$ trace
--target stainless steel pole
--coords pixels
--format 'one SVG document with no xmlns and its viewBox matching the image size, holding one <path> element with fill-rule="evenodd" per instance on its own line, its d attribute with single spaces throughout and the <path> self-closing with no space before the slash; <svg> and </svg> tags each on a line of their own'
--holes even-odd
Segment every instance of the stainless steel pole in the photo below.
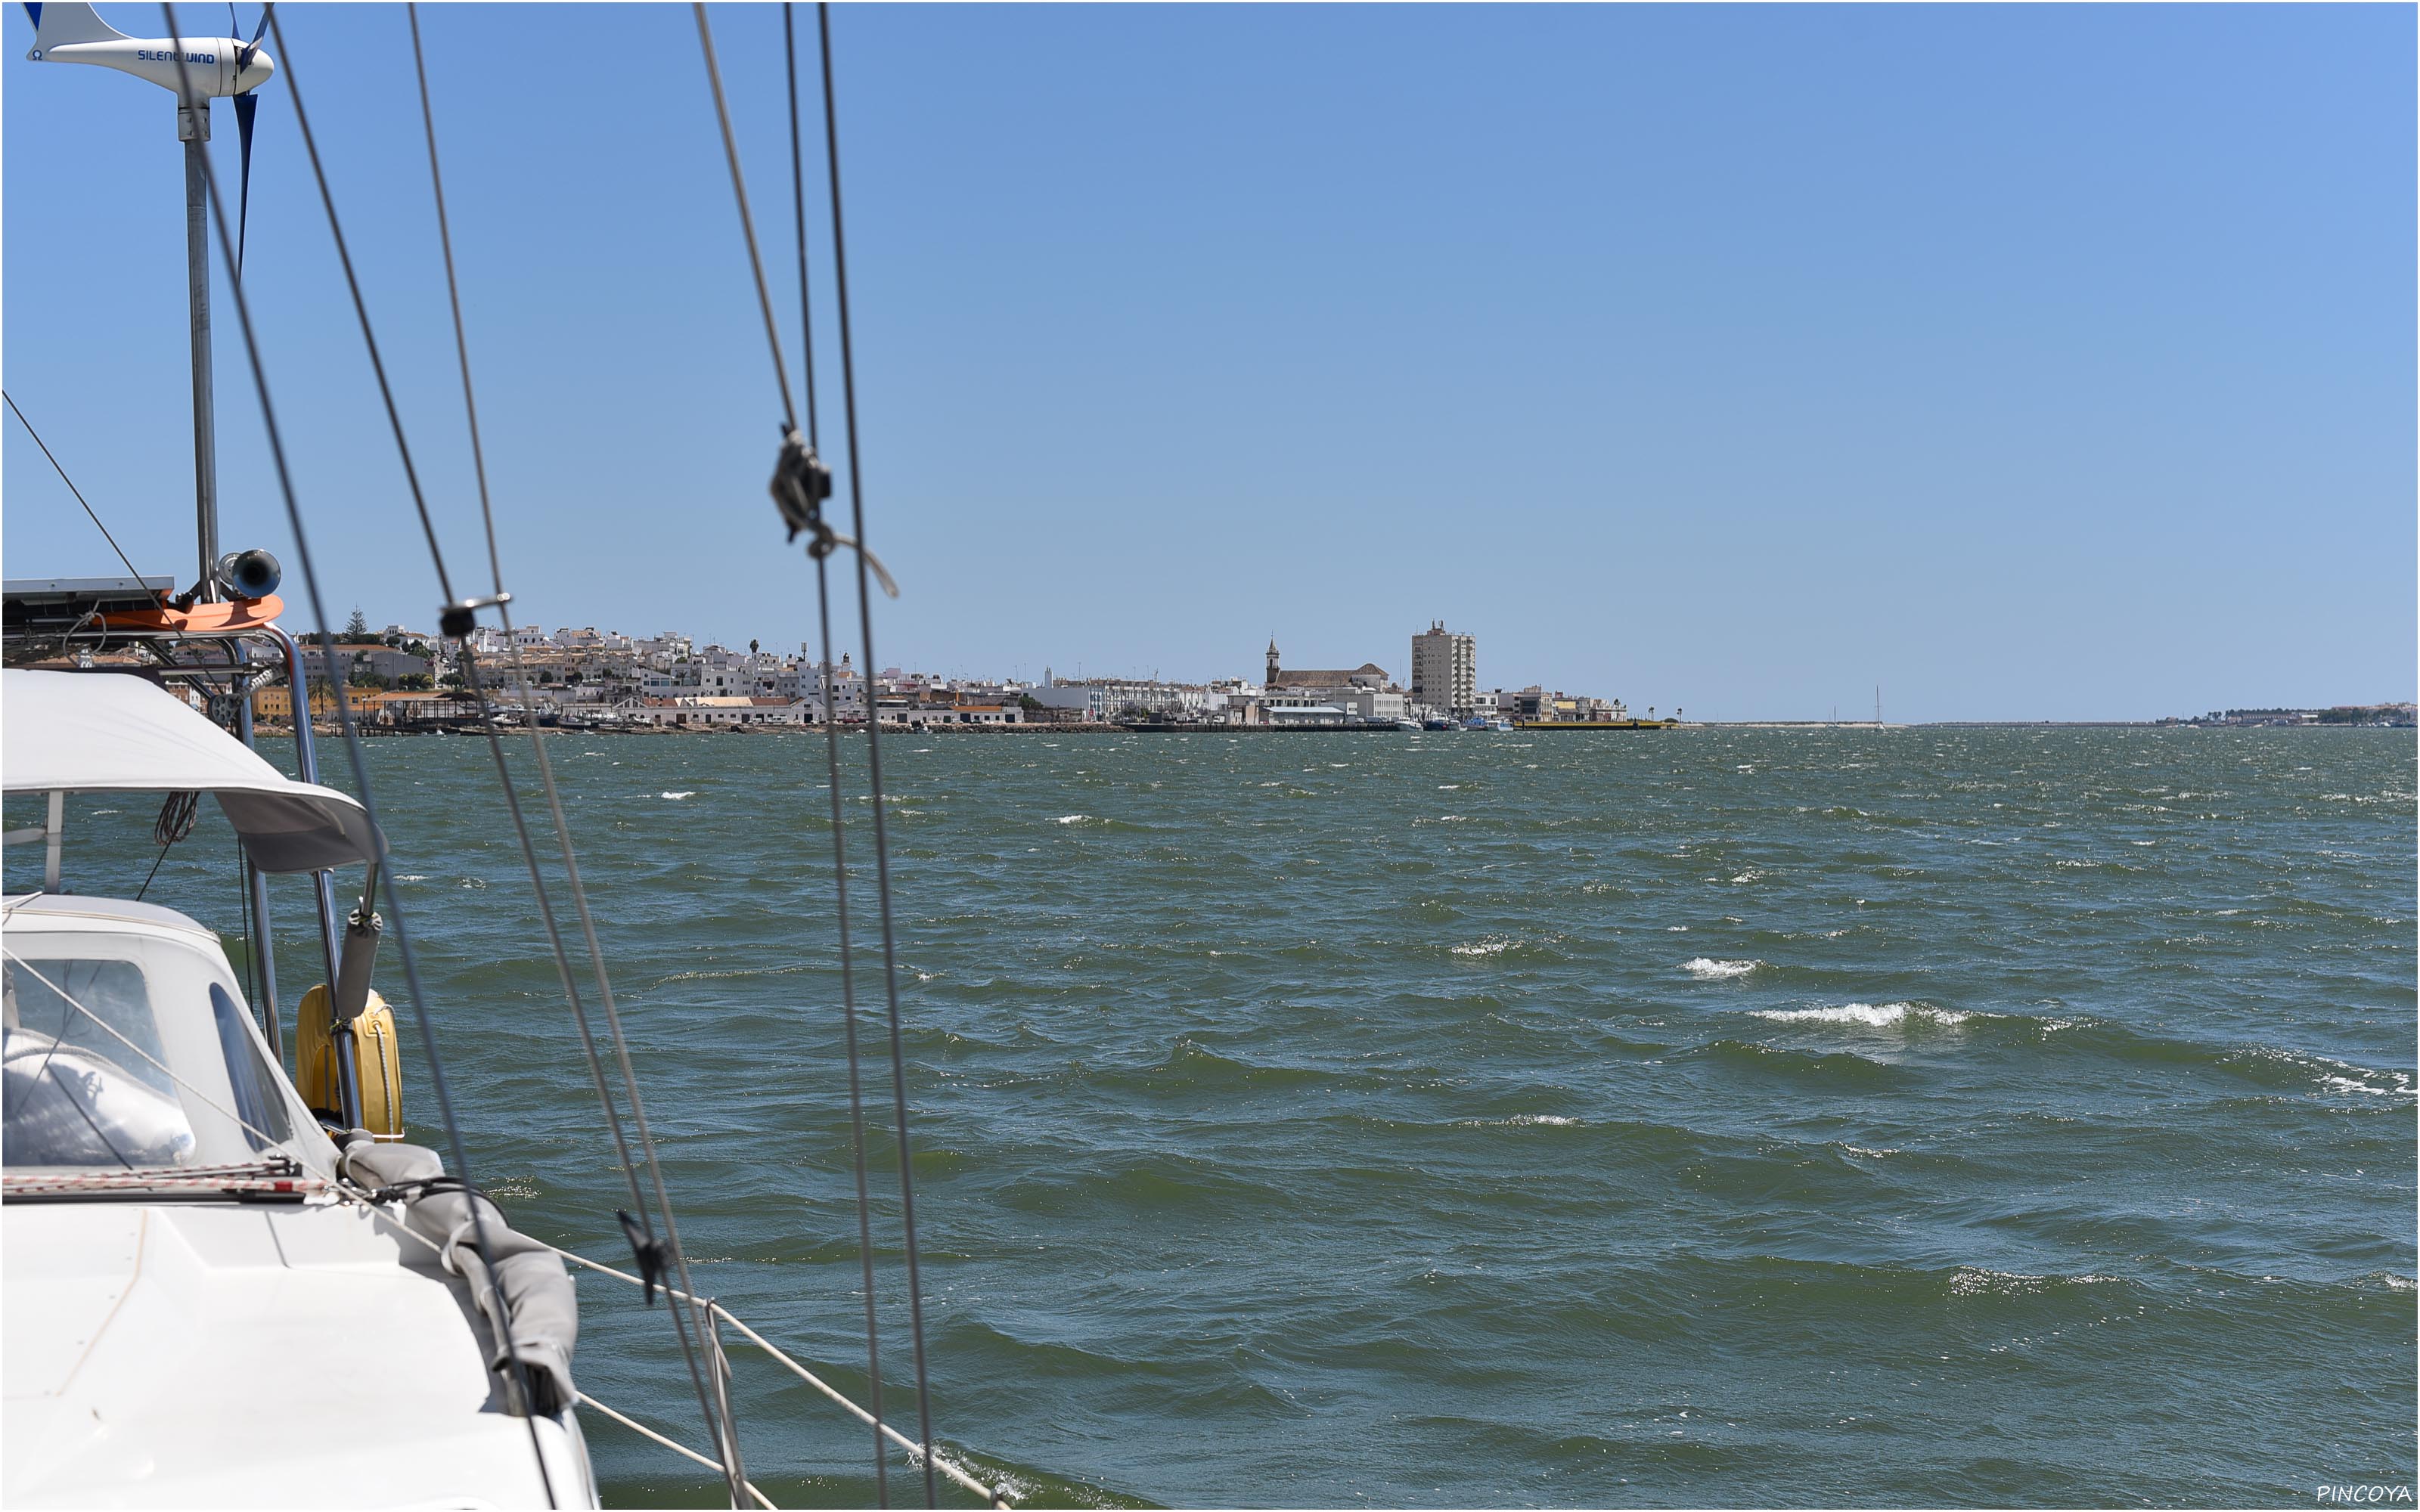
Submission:
<svg viewBox="0 0 2420 1512">
<path fill-rule="evenodd" d="M 282 1026 L 278 1003 L 272 929 L 270 919 L 266 876 L 244 856 L 241 863 L 251 902 L 256 937 L 246 943 L 259 964 L 262 1001 L 256 1006 L 271 1056 L 283 1065 Z M 252 678 L 246 675 L 236 678 L 240 700 L 237 711 L 238 735 L 248 748 L 255 745 Z M 230 647 L 239 665 L 250 663 L 249 652 L 240 641 Z"/>
<path fill-rule="evenodd" d="M 274 625 L 267 627 L 285 658 L 292 699 L 292 717 L 296 734 L 298 779 L 317 785 L 318 778 L 312 730 L 310 690 L 299 647 L 289 633 Z M 324 870 L 311 873 L 320 926 L 328 1002 L 333 1010 L 339 974 L 340 954 L 331 873 Z M 349 1025 L 337 1025 L 334 1033 L 339 1085 L 340 1112 L 349 1127 L 360 1127 L 362 1117 L 353 1037 Z M 298 1063 L 294 1071 L 299 1081 L 305 1071 Z M 377 866 L 372 862 L 369 875 L 374 884 Z M 365 887 L 365 900 L 375 891 Z"/>
<path fill-rule="evenodd" d="M 267 627 L 284 656 L 292 697 L 298 779 L 317 785 L 319 781 L 312 727 L 308 683 L 300 650 L 292 636 L 278 625 Z M 323 871 L 312 873 L 324 956 L 324 980 L 333 995 L 339 956 L 336 909 L 329 872 Z"/>
<path fill-rule="evenodd" d="M 215 579 L 218 542 L 208 239 L 208 177 L 206 158 L 209 137 L 209 109 L 208 98 L 178 108 L 178 131 L 184 147 L 189 290 L 194 409 L 199 588 L 202 599 L 216 602 L 222 595 Z"/>
</svg>

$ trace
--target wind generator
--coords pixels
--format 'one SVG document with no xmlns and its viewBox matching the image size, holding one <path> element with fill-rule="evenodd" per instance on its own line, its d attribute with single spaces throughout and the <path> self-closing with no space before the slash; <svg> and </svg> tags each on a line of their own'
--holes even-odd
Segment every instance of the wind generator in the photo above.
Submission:
<svg viewBox="0 0 2420 1512">
<path fill-rule="evenodd" d="M 240 176 L 238 258 L 231 276 L 241 277 L 242 227 L 248 217 L 248 187 L 257 89 L 275 73 L 274 59 L 259 44 L 270 16 L 267 7 L 250 42 L 233 37 L 135 39 L 118 32 L 101 19 L 91 4 L 26 3 L 23 7 L 37 30 L 28 61 L 94 65 L 116 69 L 177 94 L 177 133 L 183 145 L 194 430 L 199 596 L 215 602 L 224 593 L 218 542 L 208 224 L 209 178 L 204 156 L 210 137 L 209 104 L 213 98 L 232 97 L 239 124 Z"/>
</svg>

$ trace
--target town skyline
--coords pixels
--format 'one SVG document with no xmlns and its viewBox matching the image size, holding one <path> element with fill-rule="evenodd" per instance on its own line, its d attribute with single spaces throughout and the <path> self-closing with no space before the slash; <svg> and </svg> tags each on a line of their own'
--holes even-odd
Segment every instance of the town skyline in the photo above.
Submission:
<svg viewBox="0 0 2420 1512">
<path fill-rule="evenodd" d="M 876 695 L 948 694 L 999 703 L 1039 693 L 1056 707 L 1085 710 L 1091 721 L 1146 717 L 1156 690 L 1176 690 L 1253 702 L 1291 689 L 1295 704 L 1343 703 L 1341 713 L 1371 723 L 1404 717 L 1552 717 L 1559 702 L 1567 718 L 1683 717 L 1684 705 L 1643 703 L 1613 692 L 1568 689 L 1541 681 L 1491 683 L 1477 673 L 1477 636 L 1434 622 L 1410 637 L 1405 678 L 1373 658 L 1355 667 L 1306 671 L 1289 663 L 1273 637 L 1264 651 L 1261 680 L 1236 673 L 1193 678 L 1063 669 L 1047 663 L 1031 678 L 1015 666 L 977 671 L 894 661 L 867 672 L 845 647 L 833 659 L 840 682 L 861 677 Z M 670 628 L 637 637 L 611 626 L 520 625 L 513 629 L 526 657 L 556 674 L 538 678 L 569 702 L 576 689 L 559 681 L 562 657 L 602 654 L 606 664 L 590 663 L 581 697 L 600 703 L 743 696 L 815 703 L 822 668 L 813 642 L 797 642 L 795 650 L 757 635 L 735 646 Z M 1806 716 L 1757 715 L 1730 718 L 1707 711 L 1687 717 L 1690 723 L 1884 724 L 1995 723 L 2411 724 L 2420 701 L 2393 698 L 2357 703 L 2229 703 L 2200 712 L 2158 711 L 2110 720 L 1888 720 L 1877 687 L 1870 714 L 1854 704 Z M 400 621 L 373 628 L 358 607 L 337 631 L 338 645 L 377 645 L 427 656 L 427 665 L 352 659 L 367 687 L 459 688 L 463 678 L 445 675 L 454 653 L 437 634 Z M 472 647 L 499 675 L 511 664 L 503 628 L 489 624 L 473 631 Z M 316 681 L 321 674 L 316 631 L 302 635 L 306 669 Z M 1422 685 L 1424 646 L 1435 656 L 1424 674 L 1431 687 L 1448 687 L 1451 702 L 1437 700 Z M 1050 688 L 1099 689 L 1089 701 L 1049 699 Z M 839 700 L 847 717 L 862 716 L 861 691 Z M 733 669 L 726 675 L 687 673 L 691 667 Z M 628 674 L 625 683 L 596 676 L 599 671 Z M 820 704 L 803 712 L 807 723 L 821 718 Z M 383 675 L 409 665 L 408 682 Z M 1391 704 L 1368 693 L 1400 695 Z M 1526 708 L 1507 695 L 1528 695 Z"/>
<path fill-rule="evenodd" d="M 848 180 L 867 536 L 905 592 L 876 614 L 881 658 L 939 668 L 1245 676 L 1270 634 L 1307 663 L 1401 662 L 1397 625 L 1477 625 L 1497 670 L 1730 717 L 1815 717 L 1885 701 L 1908 717 L 2115 717 L 2236 702 L 2350 702 L 2413 690 L 2415 594 L 2413 16 L 2405 10 L 1513 8 L 1476 26 L 1453 8 L 1159 9 L 904 11 L 835 11 L 855 156 Z M 779 421 L 744 255 L 698 61 L 677 60 L 680 109 L 598 114 L 576 91 L 635 13 L 572 8 L 428 11 L 461 285 L 506 586 L 548 624 L 659 620 L 725 642 L 812 638 L 814 575 L 765 497 Z M 152 116 L 70 69 L 23 69 L 0 102 L 6 169 L 29 212 L 9 224 L 9 392 L 143 571 L 194 576 L 192 455 L 163 443 L 191 411 L 178 162 Z M 427 624 L 440 593 L 289 115 L 268 112 L 251 181 L 246 278 L 330 610 Z M 433 515 L 457 576 L 489 587 L 433 223 L 404 15 L 378 6 L 300 9 L 284 20 L 302 76 L 345 59 L 345 87 L 313 90 L 312 109 Z M 240 343 L 216 348 L 222 543 L 295 557 Z M 789 223 L 779 15 L 730 8 L 726 86 L 767 236 Z M 109 550 L 12 419 L 1 452 L 14 575 L 113 572 Z M 833 321 L 816 322 L 825 449 L 847 498 Z M 565 64 L 531 80 L 508 63 L 536 49 Z M 828 239 L 814 222 L 817 298 L 829 298 Z M 1450 76 L 1470 86 L 1453 104 L 1411 82 Z M 230 180 L 236 133 L 210 147 Z"/>
</svg>

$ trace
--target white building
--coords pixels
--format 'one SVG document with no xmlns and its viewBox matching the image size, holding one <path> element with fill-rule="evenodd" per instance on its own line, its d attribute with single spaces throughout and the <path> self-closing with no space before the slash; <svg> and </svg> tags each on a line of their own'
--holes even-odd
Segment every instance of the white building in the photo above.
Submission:
<svg viewBox="0 0 2420 1512">
<path fill-rule="evenodd" d="M 855 671 L 846 653 L 831 672 L 833 710 L 836 717 L 844 723 L 863 723 L 865 717 L 865 683 Z M 799 696 L 816 706 L 815 719 L 820 720 L 825 670 L 821 663 L 802 660 L 794 671 L 799 684 Z"/>
<path fill-rule="evenodd" d="M 1086 720 L 1096 721 L 1112 718 L 1129 710 L 1139 710 L 1157 719 L 1194 720 L 1222 718 L 1230 700 L 1227 692 L 1207 687 L 1149 680 L 1105 680 L 1034 688 L 1028 695 L 1048 707 L 1083 710 Z"/>
<path fill-rule="evenodd" d="M 1101 722 L 1111 713 L 1105 688 L 1100 685 L 1073 685 L 1034 688 L 1030 695 L 1045 707 L 1080 710 L 1085 722 Z"/>
<path fill-rule="evenodd" d="M 1435 621 L 1430 630 L 1412 637 L 1411 701 L 1461 719 L 1472 716 L 1476 703 L 1475 636 L 1447 632 L 1441 621 Z"/>
<path fill-rule="evenodd" d="M 667 631 L 659 636 L 634 641 L 631 649 L 650 665 L 661 668 L 668 667 L 690 656 L 692 649 L 690 638 L 675 631 Z"/>
<path fill-rule="evenodd" d="M 1341 689 L 1330 695 L 1330 701 L 1360 719 L 1395 721 L 1407 717 L 1409 701 L 1404 693 L 1357 685 L 1348 689 Z"/>
<path fill-rule="evenodd" d="M 1281 693 L 1270 697 L 1260 705 L 1261 717 L 1271 726 L 1346 726 L 1360 717 L 1336 703 L 1325 701 L 1315 694 Z"/>
<path fill-rule="evenodd" d="M 626 711 L 634 722 L 689 728 L 765 725 L 799 725 L 819 718 L 819 711 L 807 702 L 741 697 L 685 697 L 663 702 L 650 702 Z"/>
<path fill-rule="evenodd" d="M 999 703 L 960 703 L 954 706 L 938 706 L 927 710 L 923 717 L 925 724 L 952 724 L 970 726 L 1016 725 L 1025 722 L 1023 707 L 1014 702 Z"/>
</svg>

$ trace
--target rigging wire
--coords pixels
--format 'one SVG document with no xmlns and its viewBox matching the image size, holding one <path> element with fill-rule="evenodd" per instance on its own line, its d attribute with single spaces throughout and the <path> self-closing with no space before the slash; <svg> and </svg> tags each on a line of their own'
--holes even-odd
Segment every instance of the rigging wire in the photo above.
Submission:
<svg viewBox="0 0 2420 1512">
<path fill-rule="evenodd" d="M 407 6 L 469 432 L 496 601 L 512 661 L 521 708 L 611 1036 L 674 1267 L 685 1290 L 690 1278 L 613 997 L 599 941 L 577 865 L 567 822 L 529 695 L 525 664 L 512 630 L 475 402 L 423 50 L 415 6 Z M 549 942 L 638 1217 L 642 1238 L 653 1246 L 655 1224 L 603 1067 L 484 687 L 478 679 L 475 656 L 465 638 L 461 643 L 467 684 L 474 694 Z M 680 1307 L 667 1307 L 710 1436 L 721 1443 L 722 1431 Z M 736 1444 L 735 1425 L 727 1429 Z"/>
<path fill-rule="evenodd" d="M 114 537 L 24 415 L 12 396 L 0 390 L 0 398 L 5 398 L 8 409 L 16 416 L 103 536 L 118 559 L 139 584 L 141 577 Z"/>
<path fill-rule="evenodd" d="M 923 1321 L 920 1255 L 916 1238 L 909 1131 L 905 1087 L 904 1050 L 896 986 L 896 958 L 879 754 L 879 706 L 872 706 L 867 723 L 869 765 L 882 938 L 904 1245 L 926 1505 L 936 1505 L 938 1494 L 930 1450 L 932 1441 L 929 1381 Z M 842 347 L 845 410 L 850 448 L 850 475 L 857 564 L 861 636 L 868 671 L 874 666 L 869 580 L 877 574 L 896 594 L 864 544 L 862 495 L 858 464 L 856 414 L 840 192 L 828 7 L 818 7 L 828 173 L 833 218 L 835 275 Z M 734 134 L 705 6 L 700 0 L 692 5 L 738 211 L 784 408 L 785 436 L 796 442 L 796 418 Z"/>
<path fill-rule="evenodd" d="M 579 1405 L 592 1407 L 615 1423 L 720 1474 L 727 1473 L 723 1464 L 648 1427 L 582 1391 L 579 1396 Z M 747 1493 L 758 1506 L 772 1512 L 776 1505 L 753 1484 L 744 1482 Z"/>
<path fill-rule="evenodd" d="M 381 826 L 359 733 L 345 686 L 331 679 L 336 711 L 360 801 L 379 851 L 373 861 L 394 927 L 399 957 L 417 1026 L 426 1047 L 432 1093 L 445 1129 L 454 1170 L 466 1182 L 476 1184 L 445 1076 L 435 1025 L 429 1011 Z M 326 608 L 267 381 L 257 336 L 241 283 L 230 285 L 273 462 L 327 667 L 334 667 L 334 648 Z M 526 1427 L 541 1486 L 550 1506 L 559 1505 L 536 1426 L 535 1395 L 520 1354 L 504 1347 L 507 1385 Z M 208 198 L 222 254 L 232 266 L 235 252 L 213 164 L 201 153 Z M 470 1216 L 473 1247 L 492 1275 L 496 1262 L 478 1204 L 473 1203 Z M 194 91 L 183 48 L 174 46 L 181 99 L 207 100 Z M 173 4 L 163 0 L 163 9 L 172 40 L 181 37 Z M 497 1296 L 509 1335 L 510 1304 L 501 1288 Z"/>
<path fill-rule="evenodd" d="M 929 1382 L 925 1353 L 904 1062 L 905 1057 L 897 985 L 895 937 L 881 763 L 878 704 L 870 701 L 866 731 L 880 916 L 904 1243 L 927 1506 L 935 1503 Z M 862 471 L 853 371 L 853 353 L 828 0 L 818 0 L 817 14 L 845 415 L 861 641 L 867 676 L 878 665 L 874 649 L 870 576 L 861 482 Z"/>
<path fill-rule="evenodd" d="M 413 46 L 416 77 L 430 165 L 435 211 L 449 296 L 449 303 L 465 399 L 466 416 L 489 561 L 498 594 L 504 593 L 500 562 L 473 386 L 443 189 L 416 4 L 407 4 L 407 17 Z"/>
<path fill-rule="evenodd" d="M 848 909 L 848 889 L 828 577 L 828 550 L 817 552 L 809 548 L 815 565 L 823 706 L 835 886 L 835 913 L 847 1066 L 852 1159 L 860 1250 L 877 1506 L 890 1505 L 877 1329 L 876 1282 L 852 945 Z M 799 119 L 794 5 L 783 4 L 783 22 L 804 382 L 810 451 L 819 445 L 803 185 L 803 152 Z"/>
<path fill-rule="evenodd" d="M 334 240 L 384 409 L 397 444 L 409 489 L 432 558 L 442 595 L 449 602 L 455 598 L 434 526 L 402 426 L 396 403 L 371 325 L 357 274 L 334 203 L 333 195 L 289 61 L 287 66 L 288 91 L 318 188 L 328 217 Z M 282 55 L 291 51 L 271 5 L 267 18 Z"/>
<path fill-rule="evenodd" d="M 785 364 L 782 355 L 777 325 L 750 211 L 737 150 L 704 3 L 700 0 L 692 8 L 719 120 L 751 265 L 770 349 L 787 427 L 795 431 L 798 418 Z"/>
<path fill-rule="evenodd" d="M 670 1301 L 693 1304 L 728 1325 L 773 1361 L 859 1420 L 873 1424 L 872 1414 L 714 1299 L 702 1299 L 666 1288 Z M 352 1203 L 386 1224 L 393 1236 L 420 1245 L 433 1255 L 442 1255 L 441 1243 L 401 1222 L 381 1206 L 376 1194 L 341 1180 L 326 1184 L 327 1195 L 339 1201 Z M 956 1485 L 983 1500 L 989 1512 L 1010 1512 L 1014 1494 L 1007 1480 L 987 1486 L 950 1455 L 936 1455 L 934 1463 Z M 657 1284 L 562 1247 L 534 1241 L 570 1264 L 644 1288 Z M 912 1458 L 923 1453 L 917 1443 L 885 1425 L 880 1430 Z M 602 1406 L 582 1391 L 581 1403 Z M 608 1410 L 608 1413 L 628 1426 L 628 1420 Z M 697 1458 L 678 1444 L 667 1444 Z"/>
<path fill-rule="evenodd" d="M 757 1332 L 718 1302 L 708 1299 L 703 1304 L 708 1311 L 765 1352 L 768 1358 L 862 1421 L 874 1424 L 873 1416 L 845 1395 Z M 986 1485 L 948 1455 L 936 1455 L 933 1461 L 954 1484 L 983 1499 L 987 1506 L 1004 1512 L 1011 1503 L 1008 1484 Z M 559 1247 L 548 1246 L 566 1261 L 634 1285 L 644 1285 L 642 1279 Z M 914 1458 L 923 1453 L 918 1444 L 890 1427 L 877 1425 L 879 1430 Z"/>
<path fill-rule="evenodd" d="M 794 29 L 795 4 L 784 0 L 783 11 L 790 136 L 792 180 L 801 327 L 801 343 L 808 440 L 811 448 L 819 448 L 806 227 L 801 140 L 799 124 L 797 55 Z"/>
</svg>

